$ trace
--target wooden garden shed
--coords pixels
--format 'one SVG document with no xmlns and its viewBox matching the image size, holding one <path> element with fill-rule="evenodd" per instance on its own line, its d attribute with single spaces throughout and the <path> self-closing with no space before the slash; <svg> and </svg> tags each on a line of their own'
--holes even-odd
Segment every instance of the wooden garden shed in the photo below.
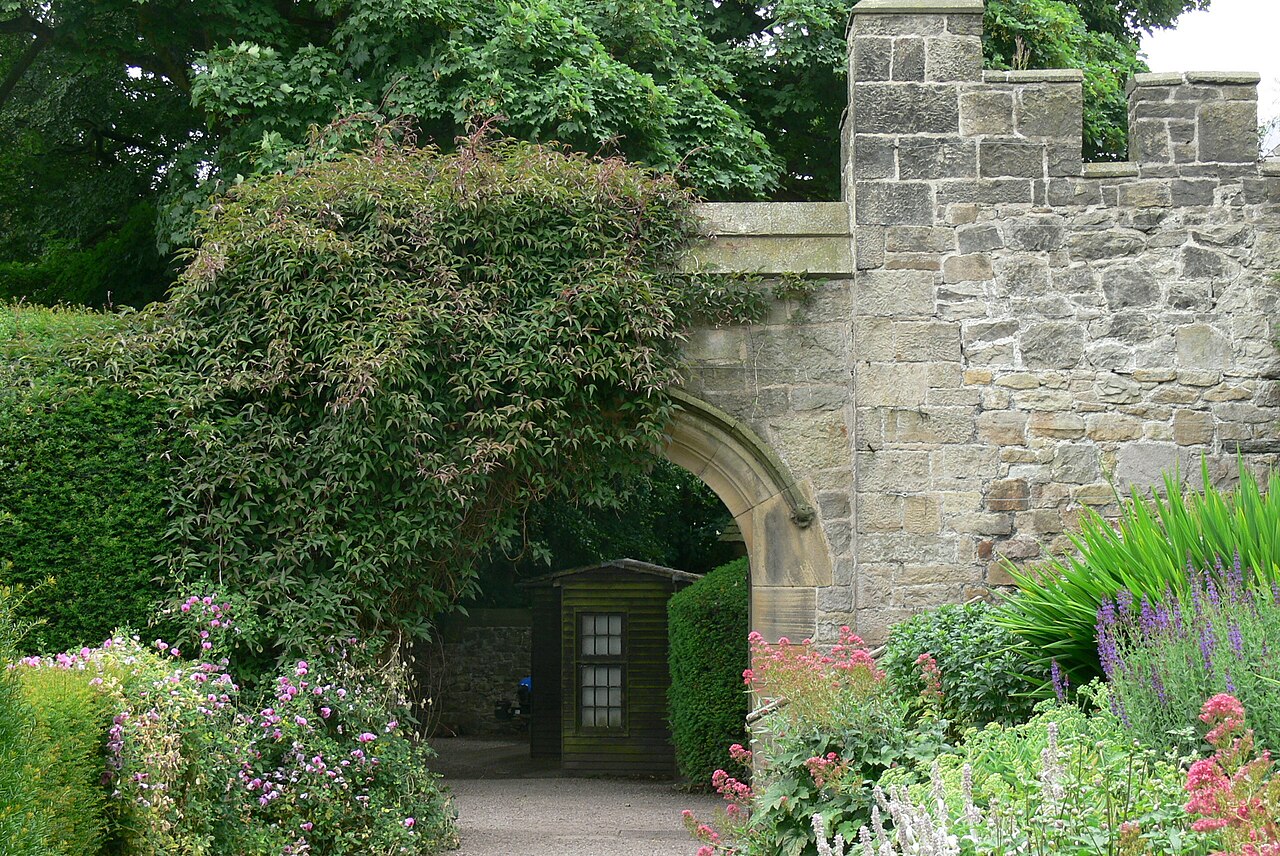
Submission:
<svg viewBox="0 0 1280 856">
<path fill-rule="evenodd" d="M 531 755 L 536 758 L 558 758 L 562 770 L 584 774 L 673 776 L 675 764 L 668 722 L 667 692 L 669 688 L 667 602 L 672 594 L 698 579 L 698 575 L 630 559 L 621 559 L 555 573 L 526 583 L 533 595 L 531 674 L 532 682 Z"/>
</svg>

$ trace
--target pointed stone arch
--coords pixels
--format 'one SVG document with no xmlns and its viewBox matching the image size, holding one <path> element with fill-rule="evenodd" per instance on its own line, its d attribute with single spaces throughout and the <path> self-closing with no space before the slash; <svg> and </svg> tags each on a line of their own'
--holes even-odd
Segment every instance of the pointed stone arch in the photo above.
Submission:
<svg viewBox="0 0 1280 856">
<path fill-rule="evenodd" d="M 782 636 L 798 639 L 816 635 L 816 590 L 833 582 L 830 550 L 804 488 L 778 456 L 746 423 L 680 389 L 670 392 L 677 405 L 663 456 L 701 478 L 725 504 L 740 528 L 747 547 L 751 572 L 751 627 L 773 641 Z"/>
</svg>

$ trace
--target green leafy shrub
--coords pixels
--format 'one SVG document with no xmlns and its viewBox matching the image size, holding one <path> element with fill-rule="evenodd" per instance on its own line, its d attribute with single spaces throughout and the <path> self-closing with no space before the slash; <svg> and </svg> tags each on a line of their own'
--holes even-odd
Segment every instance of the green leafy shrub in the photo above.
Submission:
<svg viewBox="0 0 1280 856">
<path fill-rule="evenodd" d="M 941 675 L 941 714 L 957 730 L 993 722 L 1010 724 L 1027 719 L 1035 702 L 1030 692 L 1040 686 L 1046 675 L 1017 650 L 1020 640 L 995 621 L 996 608 L 985 602 L 962 605 L 948 605 L 924 611 L 892 627 L 884 651 L 878 661 L 899 694 L 906 698 L 918 697 L 922 689 L 919 657 L 932 654 Z"/>
<path fill-rule="evenodd" d="M 1184 594 L 1189 590 L 1185 567 L 1211 567 L 1221 559 L 1239 556 L 1251 579 L 1265 586 L 1280 579 L 1280 473 L 1271 473 L 1265 493 L 1258 480 L 1241 464 L 1237 488 L 1221 491 L 1212 484 L 1207 466 L 1202 467 L 1202 489 L 1185 488 L 1174 474 L 1165 474 L 1164 493 L 1141 497 L 1136 491 L 1126 500 L 1119 521 L 1110 521 L 1091 511 L 1081 519 L 1081 532 L 1070 537 L 1079 553 L 1051 561 L 1024 573 L 1010 568 L 1019 591 L 1007 601 L 997 620 L 1026 643 L 1026 650 L 1044 668 L 1055 659 L 1077 687 L 1102 673 L 1095 641 L 1095 625 L 1100 604 L 1126 589 L 1135 598 L 1161 599 L 1167 589 Z"/>
<path fill-rule="evenodd" d="M 39 670 L 21 670 L 23 693 L 35 714 L 36 726 L 34 741 L 37 769 L 31 783 L 48 813 L 47 853 L 80 856 L 96 854 L 105 839 L 107 825 L 105 792 L 102 786 L 103 763 L 102 752 L 104 735 L 111 722 L 107 697 L 93 686 L 84 674 L 61 669 Z"/>
<path fill-rule="evenodd" d="M 99 643 L 120 626 L 145 626 L 162 595 L 155 558 L 164 551 L 168 466 L 162 456 L 172 445 L 159 431 L 159 404 L 107 383 L 90 385 L 90 378 L 67 367 L 89 347 L 86 341 L 124 323 L 119 317 L 85 312 L 0 305 L 0 548 L 0 582 L 34 585 L 52 576 L 52 584 L 36 586 L 20 607 L 23 617 L 45 619 L 24 641 L 31 650 L 58 651 Z"/>
<path fill-rule="evenodd" d="M 716 568 L 694 584 L 672 596 L 668 604 L 670 683 L 669 698 L 671 728 L 679 774 L 694 785 L 708 786 L 714 771 L 732 766 L 728 746 L 748 742 L 745 723 L 750 700 L 743 684 L 743 673 L 749 664 L 747 648 L 741 643 L 747 634 L 750 581 L 748 559 L 742 558 Z"/>
<path fill-rule="evenodd" d="M 428 634 L 433 616 L 473 590 L 476 561 L 496 543 L 518 536 L 521 513 L 533 503 L 557 495 L 592 501 L 599 472 L 633 472 L 661 439 L 672 408 L 663 390 L 677 379 L 681 334 L 701 294 L 678 264 L 696 229 L 688 195 L 673 182 L 614 160 L 595 160 L 533 145 L 476 139 L 455 154 L 388 147 L 314 163 L 239 185 L 204 215 L 199 246 L 168 303 L 147 313 L 120 350 L 139 359 L 119 370 L 144 390 L 161 389 L 173 402 L 175 419 L 194 442 L 173 483 L 174 570 L 195 590 L 220 582 L 254 597 L 261 619 L 243 642 L 278 652 L 316 649 L 335 635 L 379 642 Z"/>
<path fill-rule="evenodd" d="M 17 598 L 10 587 L 0 585 L 0 837 L 6 856 L 42 856 L 48 851 L 50 828 L 46 801 L 37 786 L 39 752 L 35 751 L 36 715 L 24 695 L 17 675 L 9 667 L 15 656 L 14 647 L 20 632 L 13 610 Z"/>
</svg>

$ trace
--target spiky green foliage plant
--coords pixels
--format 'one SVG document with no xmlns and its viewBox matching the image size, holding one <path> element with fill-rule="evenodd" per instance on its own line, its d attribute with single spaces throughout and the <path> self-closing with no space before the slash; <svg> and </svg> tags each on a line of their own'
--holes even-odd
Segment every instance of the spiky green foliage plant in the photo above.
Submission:
<svg viewBox="0 0 1280 856">
<path fill-rule="evenodd" d="M 1019 589 L 1005 604 L 997 620 L 1028 643 L 1031 658 L 1046 666 L 1054 659 L 1077 686 L 1102 673 L 1096 646 L 1095 622 L 1100 604 L 1126 589 L 1136 597 L 1160 598 L 1167 589 L 1184 594 L 1188 584 L 1187 567 L 1209 567 L 1237 556 L 1255 582 L 1268 585 L 1280 578 L 1280 473 L 1271 472 L 1263 484 L 1240 462 L 1238 486 L 1227 491 L 1214 486 L 1206 463 L 1201 468 L 1201 489 L 1184 486 L 1176 473 L 1165 473 L 1163 493 L 1155 491 L 1144 497 L 1136 490 L 1124 501 L 1119 519 L 1111 521 L 1090 510 L 1082 519 L 1080 532 L 1070 536 L 1077 552 L 1023 571 L 1009 567 Z"/>
</svg>

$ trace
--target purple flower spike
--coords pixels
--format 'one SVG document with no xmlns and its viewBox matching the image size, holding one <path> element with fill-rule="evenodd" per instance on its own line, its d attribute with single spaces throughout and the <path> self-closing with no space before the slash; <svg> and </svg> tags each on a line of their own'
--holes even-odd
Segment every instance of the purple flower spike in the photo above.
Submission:
<svg viewBox="0 0 1280 856">
<path fill-rule="evenodd" d="M 1051 677 L 1056 697 L 1059 703 L 1065 703 L 1069 692 L 1069 678 L 1061 669 L 1056 658 L 1051 661 Z"/>
<path fill-rule="evenodd" d="M 1143 595 L 1140 601 L 1140 626 L 1143 634 L 1147 639 L 1151 639 L 1156 633 L 1157 627 L 1156 615 L 1147 596 Z"/>
<path fill-rule="evenodd" d="M 1201 629 L 1200 640 L 1200 648 L 1204 664 L 1206 671 L 1212 674 L 1213 670 L 1213 655 L 1216 645 L 1216 638 L 1212 626 L 1206 623 Z"/>
<path fill-rule="evenodd" d="M 1244 646 L 1242 632 L 1237 622 L 1233 621 L 1229 631 L 1229 639 L 1233 653 L 1237 659 L 1243 659 L 1244 655 Z"/>
<path fill-rule="evenodd" d="M 1151 677 L 1152 685 L 1162 706 L 1168 706 L 1168 702 L 1167 693 L 1161 677 L 1155 664 L 1151 665 Z"/>
</svg>

